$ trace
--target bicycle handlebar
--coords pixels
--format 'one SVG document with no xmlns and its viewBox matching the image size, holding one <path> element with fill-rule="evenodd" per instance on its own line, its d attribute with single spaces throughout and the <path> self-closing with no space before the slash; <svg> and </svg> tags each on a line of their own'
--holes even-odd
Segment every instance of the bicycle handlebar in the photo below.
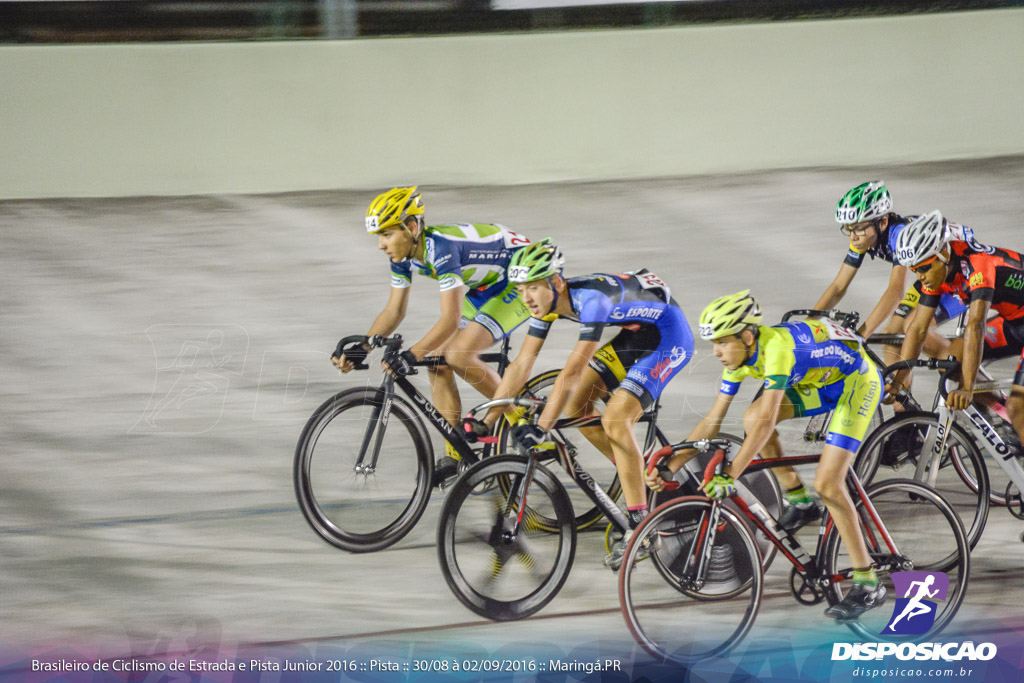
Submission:
<svg viewBox="0 0 1024 683">
<path fill-rule="evenodd" d="M 825 310 L 815 309 L 795 309 L 785 313 L 782 318 L 783 323 L 787 322 L 792 316 L 819 317 L 825 317 L 830 319 L 839 324 L 843 327 L 855 332 L 859 323 L 860 315 L 857 311 L 845 312 L 838 309 Z"/>
<path fill-rule="evenodd" d="M 666 457 L 673 455 L 678 451 L 692 449 L 702 452 L 715 451 L 721 451 L 723 455 L 727 454 L 734 444 L 729 440 L 722 438 L 712 438 L 693 441 L 685 441 L 665 446 L 651 454 L 648 459 L 647 474 L 653 473 Z M 665 481 L 664 490 L 671 491 L 679 488 L 679 481 Z"/>
<path fill-rule="evenodd" d="M 882 371 L 883 377 L 887 377 L 895 372 L 902 370 L 908 370 L 916 367 L 920 367 L 937 370 L 947 373 L 960 367 L 959 361 L 953 360 L 930 359 L 916 359 L 899 361 L 891 365 L 885 367 Z"/>
</svg>

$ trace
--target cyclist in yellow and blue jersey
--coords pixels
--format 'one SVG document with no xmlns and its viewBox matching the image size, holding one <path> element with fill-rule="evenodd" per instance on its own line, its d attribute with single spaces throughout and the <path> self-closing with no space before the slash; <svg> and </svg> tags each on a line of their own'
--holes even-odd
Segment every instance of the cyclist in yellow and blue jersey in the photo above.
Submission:
<svg viewBox="0 0 1024 683">
<path fill-rule="evenodd" d="M 510 334 L 530 316 L 514 286 L 509 283 L 506 271 L 510 260 L 517 251 L 530 243 L 528 239 L 499 224 L 461 224 L 426 226 L 423 201 L 416 187 L 398 187 L 383 193 L 372 201 L 366 213 L 366 232 L 377 237 L 378 248 L 390 258 L 391 293 L 386 306 L 370 326 L 367 336 L 392 334 L 405 317 L 413 272 L 437 281 L 440 292 L 441 317 L 423 337 L 402 352 L 400 362 L 407 365 L 432 353 L 444 355 L 447 365 L 428 368 L 435 407 L 451 424 L 456 425 L 461 412 L 461 402 L 454 378 L 456 373 L 489 399 L 501 381 L 495 370 L 480 360 L 479 353 Z M 448 445 L 447 454 L 435 465 L 435 483 L 442 483 L 458 471 L 458 453 Z M 338 355 L 332 360 L 343 373 L 349 371 L 366 356 L 365 349 Z"/>
<path fill-rule="evenodd" d="M 762 317 L 757 303 L 746 290 L 714 300 L 702 313 L 699 323 L 700 336 L 714 344 L 714 355 L 725 365 L 717 401 L 689 436 L 688 441 L 716 437 L 742 379 L 750 377 L 762 383 L 762 390 L 743 415 L 746 438 L 727 472 L 714 477 L 704 488 L 710 497 L 721 498 L 735 492 L 735 482 L 756 454 L 777 458 L 783 455 L 775 428 L 777 421 L 834 411 L 815 479 L 815 487 L 831 514 L 854 567 L 854 584 L 841 603 L 826 609 L 826 615 L 841 621 L 849 621 L 884 602 L 885 590 L 874 571 L 858 523 L 854 506 L 845 485 L 846 475 L 883 395 L 883 383 L 878 369 L 861 348 L 859 338 L 828 320 L 814 320 L 771 326 L 760 325 Z M 802 524 L 820 517 L 820 510 L 812 503 L 804 508 L 790 504 L 778 521 L 790 533 Z M 797 473 L 791 468 L 773 468 L 789 499 L 809 497 Z M 694 453 L 685 451 L 673 457 L 666 465 L 671 472 L 677 471 Z M 668 471 L 647 476 L 648 486 L 660 491 Z"/>
</svg>

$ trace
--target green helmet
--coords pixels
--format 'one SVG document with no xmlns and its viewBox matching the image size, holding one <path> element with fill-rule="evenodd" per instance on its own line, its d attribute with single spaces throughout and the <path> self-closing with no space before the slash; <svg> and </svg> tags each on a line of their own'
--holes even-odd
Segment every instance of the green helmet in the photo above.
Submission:
<svg viewBox="0 0 1024 683">
<path fill-rule="evenodd" d="M 705 340 L 712 340 L 731 335 L 737 334 L 750 325 L 758 325 L 762 320 L 762 314 L 758 304 L 750 294 L 750 290 L 745 290 L 721 297 L 711 302 L 702 312 L 699 319 L 699 333 L 701 338 Z"/>
<path fill-rule="evenodd" d="M 560 274 L 564 264 L 564 258 L 559 248 L 553 244 L 551 238 L 546 238 L 538 242 L 532 243 L 516 251 L 511 260 L 508 269 L 508 280 L 513 283 L 524 283 L 547 278 L 556 274 Z"/>
<path fill-rule="evenodd" d="M 853 224 L 876 219 L 885 215 L 892 209 L 892 198 L 883 181 L 877 180 L 861 184 L 847 192 L 838 202 L 835 217 L 837 222 L 844 225 Z"/>
</svg>

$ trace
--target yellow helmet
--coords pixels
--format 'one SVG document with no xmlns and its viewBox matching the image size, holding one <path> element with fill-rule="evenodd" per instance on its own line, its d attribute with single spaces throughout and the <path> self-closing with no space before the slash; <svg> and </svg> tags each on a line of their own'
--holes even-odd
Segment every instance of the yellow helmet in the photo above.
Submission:
<svg viewBox="0 0 1024 683">
<path fill-rule="evenodd" d="M 758 325 L 762 320 L 762 315 L 758 304 L 754 298 L 750 296 L 750 290 L 744 290 L 739 292 L 716 299 L 709 304 L 702 312 L 699 319 L 699 329 L 700 337 L 705 340 L 713 340 L 730 335 L 737 334 L 750 325 Z"/>
<path fill-rule="evenodd" d="M 375 234 L 388 228 L 404 224 L 407 218 L 411 216 L 420 216 L 424 214 L 424 205 L 416 186 L 394 188 L 377 196 L 369 205 L 366 215 L 366 228 L 368 233 Z"/>
</svg>

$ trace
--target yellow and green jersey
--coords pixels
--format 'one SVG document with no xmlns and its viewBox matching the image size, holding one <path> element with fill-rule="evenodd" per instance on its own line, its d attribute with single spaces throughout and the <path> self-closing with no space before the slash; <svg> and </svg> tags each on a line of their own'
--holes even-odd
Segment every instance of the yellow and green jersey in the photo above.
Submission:
<svg viewBox="0 0 1024 683">
<path fill-rule="evenodd" d="M 828 320 L 787 323 L 771 327 L 759 326 L 756 347 L 749 361 L 735 370 L 726 369 L 723 373 L 720 393 L 735 395 L 742 380 L 748 377 L 763 381 L 765 389 L 796 389 L 819 388 L 838 382 L 855 373 L 863 374 L 872 366 L 860 347 L 858 337 Z"/>
</svg>

